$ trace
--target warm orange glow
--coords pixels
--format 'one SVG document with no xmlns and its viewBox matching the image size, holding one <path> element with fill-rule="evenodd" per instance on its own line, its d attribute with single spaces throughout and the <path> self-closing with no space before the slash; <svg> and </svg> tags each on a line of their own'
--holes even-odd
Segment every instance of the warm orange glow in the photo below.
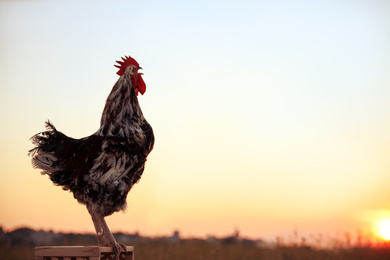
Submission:
<svg viewBox="0 0 390 260">
<path fill-rule="evenodd" d="M 385 220 L 381 220 L 378 225 L 378 229 L 379 233 L 383 239 L 388 240 L 390 240 L 390 219 L 383 219 Z"/>
<path fill-rule="evenodd" d="M 87 137 L 99 129 L 101 116 L 107 97 L 118 78 L 114 60 L 125 54 L 133 55 L 145 70 L 144 79 L 148 89 L 144 96 L 138 95 L 143 114 L 154 130 L 156 144 L 148 159 L 142 178 L 130 192 L 127 198 L 128 207 L 125 213 L 118 212 L 106 218 L 112 232 L 140 232 L 143 236 L 169 235 L 177 229 L 183 237 L 227 236 L 237 229 L 241 236 L 269 240 L 290 236 L 296 230 L 298 244 L 301 237 L 324 246 L 328 244 L 360 246 L 371 240 L 390 245 L 390 94 L 388 31 L 388 1 L 356 1 L 352 4 L 339 5 L 339 1 L 306 1 L 298 5 L 293 0 L 282 6 L 274 1 L 250 1 L 250 6 L 236 3 L 222 4 L 199 1 L 190 4 L 165 1 L 163 17 L 159 5 L 146 5 L 141 1 L 123 1 L 123 6 L 111 5 L 102 1 L 94 4 L 94 12 L 82 12 L 90 6 L 85 0 L 80 8 L 74 8 L 71 1 L 58 1 L 49 4 L 45 1 L 0 1 L 1 25 L 0 98 L 0 225 L 6 232 L 22 226 L 64 232 L 96 232 L 86 206 L 77 203 L 72 194 L 54 185 L 49 178 L 33 167 L 27 153 L 34 145 L 28 140 L 32 135 L 45 130 L 44 122 L 50 118 L 59 131 L 73 138 Z M 101 34 L 102 28 L 111 28 L 104 38 Z M 129 8 L 139 11 L 128 15 Z M 154 47 L 158 44 L 165 51 L 159 51 Z M 66 55 L 65 50 L 72 49 L 72 55 Z M 117 19 L 100 19 L 115 15 Z M 203 19 L 194 19 L 199 12 Z"/>
</svg>

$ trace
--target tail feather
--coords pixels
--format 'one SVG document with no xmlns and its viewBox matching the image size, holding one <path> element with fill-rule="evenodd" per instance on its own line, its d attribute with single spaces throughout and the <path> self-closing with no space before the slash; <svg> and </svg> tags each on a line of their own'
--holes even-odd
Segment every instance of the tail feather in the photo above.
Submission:
<svg viewBox="0 0 390 260">
<path fill-rule="evenodd" d="M 33 149 L 29 150 L 29 156 L 32 156 L 32 164 L 34 168 L 42 169 L 42 174 L 49 174 L 60 169 L 56 163 L 58 160 L 54 154 L 55 149 L 58 145 L 58 135 L 60 134 L 56 129 L 52 123 L 48 120 L 45 124 L 46 125 L 47 131 L 39 133 L 30 138 L 30 139 L 35 146 Z"/>
<path fill-rule="evenodd" d="M 83 179 L 83 175 L 88 174 L 89 170 L 92 166 L 95 158 L 97 157 L 102 145 L 102 138 L 98 136 L 94 135 L 80 139 L 74 139 L 69 137 L 57 130 L 51 122 L 47 120 L 46 125 L 47 131 L 39 133 L 30 138 L 35 147 L 30 150 L 29 154 L 32 158 L 32 164 L 34 168 L 42 169 L 41 174 L 48 174 L 53 183 L 57 185 L 63 186 L 64 189 L 70 189 L 77 184 Z"/>
</svg>

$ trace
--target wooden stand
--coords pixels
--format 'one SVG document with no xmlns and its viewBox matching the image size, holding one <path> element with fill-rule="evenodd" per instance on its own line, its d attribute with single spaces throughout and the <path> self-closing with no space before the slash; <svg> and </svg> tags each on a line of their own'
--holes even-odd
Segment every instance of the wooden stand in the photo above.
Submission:
<svg viewBox="0 0 390 260">
<path fill-rule="evenodd" d="M 115 259 L 115 253 L 111 247 L 85 246 L 42 246 L 40 247 L 35 247 L 34 259 L 37 260 L 110 260 Z M 121 260 L 134 260 L 134 246 L 127 246 L 127 252 L 121 252 L 120 257 Z"/>
</svg>

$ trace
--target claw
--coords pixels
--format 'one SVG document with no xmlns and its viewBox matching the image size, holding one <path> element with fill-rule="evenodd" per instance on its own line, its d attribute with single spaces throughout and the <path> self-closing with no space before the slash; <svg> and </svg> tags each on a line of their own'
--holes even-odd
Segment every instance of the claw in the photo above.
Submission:
<svg viewBox="0 0 390 260">
<path fill-rule="evenodd" d="M 121 250 L 118 244 L 117 243 L 114 247 L 115 255 L 116 260 L 120 260 L 120 256 Z"/>
<path fill-rule="evenodd" d="M 117 243 L 123 250 L 123 252 L 127 253 L 128 251 L 127 250 L 127 246 L 125 244 L 121 243 Z"/>
<path fill-rule="evenodd" d="M 120 260 L 120 256 L 121 252 L 123 252 L 127 253 L 127 249 L 126 245 L 117 242 L 117 243 L 112 246 L 114 251 L 115 251 L 115 258 L 116 260 Z M 124 257 L 123 259 L 125 259 Z"/>
</svg>

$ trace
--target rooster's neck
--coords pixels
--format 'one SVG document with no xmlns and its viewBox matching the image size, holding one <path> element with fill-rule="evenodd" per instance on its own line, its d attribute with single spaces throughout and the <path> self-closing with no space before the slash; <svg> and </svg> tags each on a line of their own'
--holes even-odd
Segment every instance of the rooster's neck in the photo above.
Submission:
<svg viewBox="0 0 390 260">
<path fill-rule="evenodd" d="M 144 119 L 141 109 L 138 102 L 137 96 L 131 82 L 131 75 L 124 74 L 126 75 L 121 76 L 114 86 L 110 94 L 107 99 L 101 119 L 101 126 L 98 132 L 99 135 L 110 136 L 121 135 L 119 136 L 125 137 L 129 131 L 133 132 L 137 126 L 139 126 Z"/>
</svg>

